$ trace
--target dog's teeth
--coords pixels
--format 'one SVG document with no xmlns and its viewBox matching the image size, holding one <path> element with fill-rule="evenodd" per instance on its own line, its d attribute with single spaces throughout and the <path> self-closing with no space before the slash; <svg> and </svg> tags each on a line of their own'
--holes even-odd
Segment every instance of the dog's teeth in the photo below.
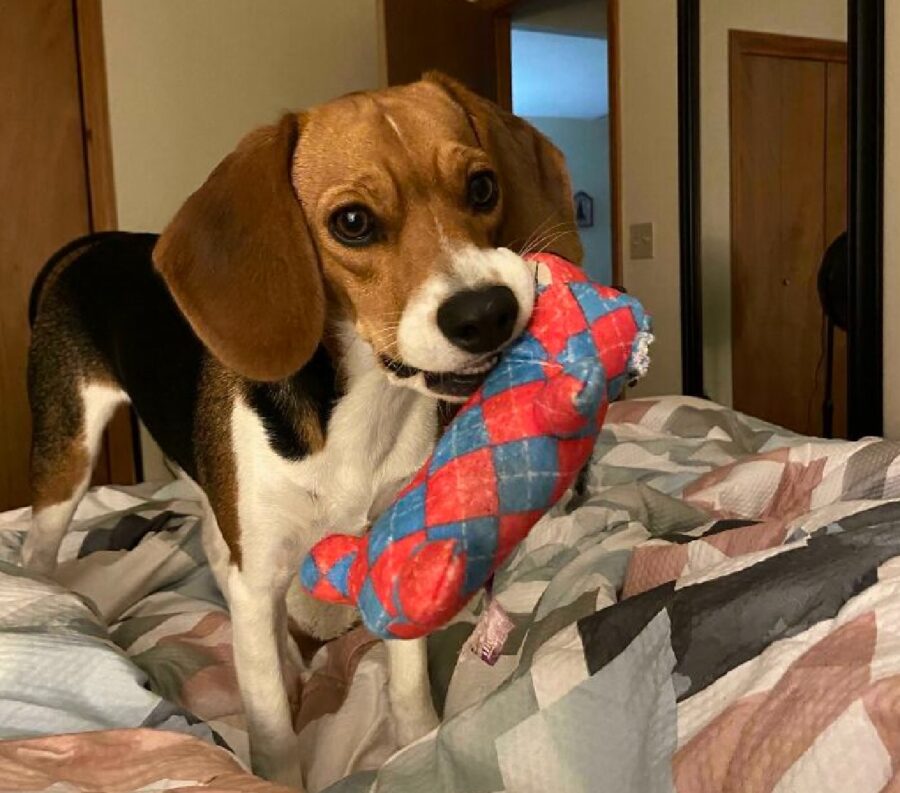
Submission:
<svg viewBox="0 0 900 793">
<path fill-rule="evenodd" d="M 473 375 L 485 373 L 491 369 L 497 362 L 497 356 L 481 364 L 463 368 L 464 369 L 459 370 L 461 374 Z"/>
</svg>

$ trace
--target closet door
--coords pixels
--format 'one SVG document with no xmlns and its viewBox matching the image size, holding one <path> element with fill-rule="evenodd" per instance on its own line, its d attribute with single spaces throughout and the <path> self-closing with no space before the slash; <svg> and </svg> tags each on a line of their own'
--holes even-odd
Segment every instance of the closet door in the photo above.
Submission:
<svg viewBox="0 0 900 793">
<path fill-rule="evenodd" d="M 847 90 L 846 45 L 838 42 L 754 33 L 732 33 L 731 40 L 732 339 L 734 408 L 804 434 L 821 435 L 824 385 L 824 319 L 817 288 L 817 274 L 825 250 L 847 226 Z M 844 331 L 837 331 L 835 363 L 835 433 L 846 434 L 846 341 Z"/>
<path fill-rule="evenodd" d="M 85 152 L 98 150 L 86 138 L 83 96 L 99 107 L 97 93 L 82 94 L 76 14 L 83 4 L 65 0 L 0 0 L 0 151 L 0 313 L 0 510 L 29 504 L 28 472 L 31 425 L 26 393 L 26 363 L 30 332 L 27 315 L 29 293 L 36 274 L 53 251 L 73 238 L 110 223 L 110 218 L 93 218 L 90 171 L 102 170 L 99 156 L 89 165 Z M 118 417 L 114 441 L 107 437 L 95 482 L 134 481 L 128 415 Z M 99 4 L 86 2 L 82 8 L 97 15 L 88 23 L 99 23 Z M 102 43 L 97 36 L 87 44 L 99 46 L 102 59 Z M 106 87 L 91 85 L 92 92 Z"/>
</svg>

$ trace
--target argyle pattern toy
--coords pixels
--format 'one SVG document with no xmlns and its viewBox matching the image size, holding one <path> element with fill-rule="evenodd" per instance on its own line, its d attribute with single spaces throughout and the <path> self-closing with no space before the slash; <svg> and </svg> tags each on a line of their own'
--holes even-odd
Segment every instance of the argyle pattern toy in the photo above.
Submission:
<svg viewBox="0 0 900 793">
<path fill-rule="evenodd" d="M 528 257 L 535 263 L 537 294 L 531 321 L 523 334 L 501 354 L 500 361 L 446 429 L 429 460 L 363 536 L 330 535 L 315 545 L 301 566 L 301 583 L 316 599 L 358 606 L 367 629 L 384 638 L 407 639 L 425 635 L 449 621 L 488 580 L 540 518 L 570 488 L 590 456 L 610 400 L 614 400 L 628 381 L 646 373 L 651 323 L 637 300 L 591 281 L 577 266 L 548 253 Z"/>
</svg>

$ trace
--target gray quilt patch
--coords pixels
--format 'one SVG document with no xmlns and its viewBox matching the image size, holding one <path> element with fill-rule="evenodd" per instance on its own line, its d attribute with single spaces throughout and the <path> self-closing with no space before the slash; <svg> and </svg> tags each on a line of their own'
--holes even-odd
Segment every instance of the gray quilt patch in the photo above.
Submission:
<svg viewBox="0 0 900 793">
<path fill-rule="evenodd" d="M 670 623 L 667 613 L 661 611 L 618 657 L 552 705 L 531 716 L 497 739 L 496 745 L 505 788 L 516 793 L 543 793 L 554 790 L 570 793 L 621 793 L 626 790 L 647 793 L 668 793 L 672 790 L 671 757 L 676 745 L 676 706 L 672 675 L 675 659 L 671 646 Z"/>
</svg>

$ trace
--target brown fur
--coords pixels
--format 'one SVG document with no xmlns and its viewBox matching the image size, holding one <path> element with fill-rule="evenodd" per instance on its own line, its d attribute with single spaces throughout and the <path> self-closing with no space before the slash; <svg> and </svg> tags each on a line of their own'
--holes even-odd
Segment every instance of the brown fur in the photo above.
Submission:
<svg viewBox="0 0 900 793">
<path fill-rule="evenodd" d="M 220 532 L 228 548 L 232 560 L 239 568 L 241 564 L 240 526 L 239 522 L 236 462 L 231 433 L 231 412 L 234 399 L 241 387 L 241 379 L 212 359 L 207 359 L 201 381 L 200 399 L 195 436 L 198 453 L 198 475 L 216 518 Z"/>
<path fill-rule="evenodd" d="M 347 96 L 249 135 L 188 201 L 165 231 L 154 254 L 157 266 L 201 340 L 228 366 L 250 379 L 277 380 L 297 370 L 312 354 L 321 337 L 325 315 L 340 314 L 354 322 L 359 333 L 380 353 L 396 356 L 396 328 L 408 298 L 427 277 L 447 265 L 442 252 L 456 242 L 485 247 L 520 247 L 543 229 L 561 232 L 549 248 L 579 263 L 583 254 L 574 228 L 570 182 L 561 153 L 533 127 L 480 98 L 446 76 L 435 74 L 409 86 Z M 364 248 L 348 248 L 332 238 L 327 225 L 334 210 L 352 203 L 364 203 L 376 213 L 385 239 Z M 464 200 L 468 176 L 486 168 L 497 172 L 502 197 L 494 211 L 474 215 Z"/>
<path fill-rule="evenodd" d="M 207 493 L 235 563 L 241 560 L 234 454 L 228 429 L 234 396 L 251 380 L 279 380 L 300 369 L 321 342 L 335 355 L 334 339 L 323 338 L 326 313 L 353 321 L 359 333 L 380 353 L 395 356 L 397 325 L 407 300 L 421 282 L 446 265 L 446 249 L 458 242 L 483 247 L 520 247 L 538 232 L 560 225 L 563 233 L 549 248 L 578 262 L 582 254 L 572 219 L 571 188 L 561 153 L 533 127 L 494 106 L 443 75 L 431 74 L 417 84 L 375 92 L 353 94 L 303 113 L 285 115 L 280 123 L 249 134 L 187 201 L 162 235 L 154 251 L 154 263 L 199 338 L 214 355 L 205 361 L 194 431 L 199 480 Z M 31 366 L 43 373 L 33 377 L 32 398 L 37 418 L 33 475 L 35 505 L 45 506 L 69 499 L 91 462 L 84 446 L 77 384 L 87 376 L 100 381 L 112 379 L 52 285 L 66 267 L 63 262 L 49 276 L 38 322 L 59 324 L 60 331 L 36 334 Z M 384 239 L 366 248 L 347 248 L 330 237 L 329 218 L 336 209 L 356 201 L 372 208 L 384 228 Z M 474 214 L 464 201 L 467 177 L 484 168 L 496 171 L 502 196 L 490 213 Z M 312 453 L 325 446 L 325 428 L 313 407 L 306 404 L 293 421 L 298 435 Z"/>
<path fill-rule="evenodd" d="M 70 500 L 90 470 L 91 462 L 83 433 L 70 439 L 61 439 L 51 448 L 44 448 L 34 455 L 30 473 L 33 498 L 33 509 L 36 513 L 43 509 Z"/>
<path fill-rule="evenodd" d="M 416 287 L 435 275 L 457 277 L 460 248 L 518 250 L 543 232 L 566 231 L 547 248 L 580 262 L 568 177 L 560 153 L 532 127 L 492 106 L 449 79 L 434 75 L 417 84 L 347 97 L 300 114 L 292 114 L 247 136 L 188 200 L 161 236 L 118 233 L 105 238 L 71 266 L 52 259 L 35 293 L 36 319 L 30 359 L 30 395 L 35 417 L 33 477 L 36 509 L 69 500 L 72 508 L 90 465 L 81 384 L 114 380 L 128 396 L 165 453 L 203 488 L 215 517 L 239 586 L 229 592 L 234 619 L 236 659 L 257 769 L 297 783 L 301 775 L 285 714 L 290 704 L 268 687 L 280 663 L 283 597 L 297 629 L 327 640 L 359 618 L 350 607 L 318 604 L 295 588 L 283 590 L 295 572 L 287 555 L 272 556 L 295 528 L 299 533 L 287 543 L 293 553 L 323 525 L 293 526 L 282 505 L 272 503 L 273 525 L 241 526 L 241 513 L 267 508 L 255 493 L 238 491 L 238 466 L 247 450 L 233 447 L 232 420 L 236 398 L 256 414 L 271 449 L 284 459 L 299 460 L 322 449 L 333 406 L 343 397 L 343 340 L 329 337 L 348 320 L 378 354 L 396 356 L 398 323 Z M 388 685 L 408 742 L 433 725 L 419 643 L 396 643 L 389 656 L 407 655 Z M 328 226 L 336 210 L 364 203 L 378 220 L 379 236 L 365 247 L 346 247 L 334 239 Z M 64 530 L 65 509 L 36 524 L 23 552 L 30 563 L 49 567 Z M 471 175 L 493 170 L 501 191 L 496 205 L 469 200 Z M 426 436 L 413 440 L 416 455 L 427 452 Z M 398 476 L 413 462 L 397 454 Z M 383 488 L 370 496 L 378 503 L 392 495 Z M 282 678 L 286 691 L 293 691 L 291 675 Z M 248 488 L 263 481 L 253 470 Z M 290 492 L 274 488 L 267 499 Z M 308 498 L 322 496 L 310 485 Z"/>
<path fill-rule="evenodd" d="M 552 142 L 528 123 L 475 94 L 456 81 L 433 71 L 424 78 L 442 87 L 465 111 L 479 141 L 495 164 L 505 202 L 498 244 L 517 249 L 533 239 L 536 232 L 558 236 L 550 247 L 556 253 L 578 264 L 582 262 L 583 252 L 573 220 L 572 189 L 564 157 Z"/>
<path fill-rule="evenodd" d="M 153 258 L 177 303 L 202 341 L 224 364 L 251 379 L 275 381 L 300 369 L 314 351 L 324 328 L 325 308 L 321 278 L 307 228 L 289 180 L 300 118 L 288 113 L 278 125 L 262 128 L 248 135 L 183 206 L 161 236 Z"/>
<path fill-rule="evenodd" d="M 36 319 L 28 366 L 28 391 L 32 414 L 32 445 L 29 471 L 32 505 L 35 512 L 71 499 L 78 487 L 91 472 L 92 461 L 85 434 L 85 414 L 78 388 L 87 384 L 111 385 L 113 378 L 79 322 L 76 314 L 54 288 L 60 276 L 84 249 L 79 249 L 62 259 L 46 277 L 38 303 L 39 309 Z"/>
<path fill-rule="evenodd" d="M 195 439 L 198 452 L 198 476 L 215 514 L 222 535 L 229 549 L 232 561 L 240 568 L 242 556 L 241 552 L 235 455 L 230 429 L 231 414 L 235 397 L 243 391 L 246 384 L 244 380 L 218 363 L 215 359 L 209 358 L 205 363 L 200 389 L 201 401 L 198 407 Z M 294 428 L 311 453 L 319 452 L 325 445 L 324 429 L 315 410 L 310 405 L 302 405 L 294 422 Z"/>
</svg>

